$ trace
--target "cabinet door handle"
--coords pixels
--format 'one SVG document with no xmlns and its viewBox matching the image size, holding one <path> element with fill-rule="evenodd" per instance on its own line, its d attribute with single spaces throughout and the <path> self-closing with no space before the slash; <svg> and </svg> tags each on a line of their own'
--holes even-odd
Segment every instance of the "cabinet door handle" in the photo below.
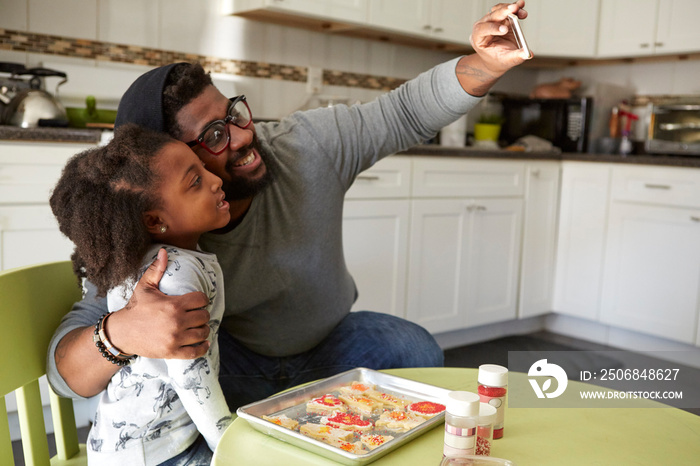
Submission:
<svg viewBox="0 0 700 466">
<path fill-rule="evenodd" d="M 531 175 L 534 177 L 539 177 L 540 175 L 540 169 L 534 169 L 531 171 Z"/>
<path fill-rule="evenodd" d="M 434 29 L 434 32 L 439 33 L 443 32 L 443 28 L 439 27 L 438 27 Z"/>
<path fill-rule="evenodd" d="M 360 175 L 355 179 L 359 180 L 370 181 L 375 181 L 380 179 L 380 177 L 379 176 L 369 175 Z"/>
<path fill-rule="evenodd" d="M 467 206 L 466 209 L 471 212 L 476 210 L 477 211 L 486 211 L 487 209 L 485 206 L 481 205 L 479 205 L 471 204 Z"/>
<path fill-rule="evenodd" d="M 672 186 L 668 185 L 658 184 L 646 183 L 645 186 L 646 188 L 651 189 L 670 190 Z"/>
<path fill-rule="evenodd" d="M 700 216 L 692 216 L 690 217 L 691 221 L 695 222 L 699 222 L 700 224 Z"/>
<path fill-rule="evenodd" d="M 641 46 L 639 47 L 644 48 L 649 48 L 650 44 L 648 43 L 643 43 L 639 45 Z"/>
<path fill-rule="evenodd" d="M 655 45 L 657 47 L 663 47 L 664 45 L 664 43 L 662 42 L 655 42 L 654 46 Z"/>
<path fill-rule="evenodd" d="M 425 25 L 423 26 L 423 30 L 424 30 L 428 31 L 432 29 L 430 25 Z"/>
</svg>

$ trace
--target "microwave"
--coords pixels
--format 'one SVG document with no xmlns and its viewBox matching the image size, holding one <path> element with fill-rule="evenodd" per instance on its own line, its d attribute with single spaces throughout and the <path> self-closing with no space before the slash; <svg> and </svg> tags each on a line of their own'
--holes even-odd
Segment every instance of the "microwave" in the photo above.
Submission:
<svg viewBox="0 0 700 466">
<path fill-rule="evenodd" d="M 650 153 L 693 155 L 700 155 L 700 103 L 677 103 L 664 105 L 653 105 L 651 111 L 651 118 L 648 130 L 648 136 L 645 146 L 646 151 Z"/>
<path fill-rule="evenodd" d="M 587 97 L 564 99 L 535 99 L 523 97 L 506 96 L 501 98 L 504 121 L 501 132 L 501 138 L 506 144 L 511 144 L 521 137 L 529 135 L 534 135 L 549 141 L 564 152 L 584 152 L 588 150 L 589 137 L 593 107 L 593 97 Z"/>
</svg>

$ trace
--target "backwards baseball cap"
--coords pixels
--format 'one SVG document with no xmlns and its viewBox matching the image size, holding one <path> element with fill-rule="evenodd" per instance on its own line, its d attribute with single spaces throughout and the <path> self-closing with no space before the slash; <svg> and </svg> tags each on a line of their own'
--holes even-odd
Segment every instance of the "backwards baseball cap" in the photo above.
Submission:
<svg viewBox="0 0 700 466">
<path fill-rule="evenodd" d="M 126 123 L 132 123 L 159 132 L 166 132 L 162 106 L 164 86 L 168 76 L 175 66 L 182 63 L 173 63 L 150 70 L 136 79 L 123 95 L 120 101 L 115 122 L 115 129 Z"/>
</svg>

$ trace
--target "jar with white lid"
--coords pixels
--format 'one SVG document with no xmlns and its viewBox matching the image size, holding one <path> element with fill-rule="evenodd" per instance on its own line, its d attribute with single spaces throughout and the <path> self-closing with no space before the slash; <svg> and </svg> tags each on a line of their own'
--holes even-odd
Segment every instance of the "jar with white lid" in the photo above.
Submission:
<svg viewBox="0 0 700 466">
<path fill-rule="evenodd" d="M 508 369 L 499 365 L 489 364 L 479 365 L 478 374 L 478 392 L 481 402 L 490 404 L 497 409 L 496 418 L 494 422 L 494 427 L 493 438 L 497 439 L 502 437 L 504 432 L 504 423 L 508 375 Z"/>
<path fill-rule="evenodd" d="M 475 448 L 475 455 L 484 456 L 490 456 L 493 437 L 493 427 L 497 412 L 496 408 L 486 403 L 480 403 L 479 416 L 477 426 L 477 438 Z"/>
<path fill-rule="evenodd" d="M 471 392 L 461 391 L 453 391 L 448 394 L 448 399 L 446 403 L 445 424 L 445 435 L 443 457 L 462 457 L 473 455 L 475 451 L 476 441 L 476 431 L 478 423 L 480 402 L 477 394 Z"/>
</svg>

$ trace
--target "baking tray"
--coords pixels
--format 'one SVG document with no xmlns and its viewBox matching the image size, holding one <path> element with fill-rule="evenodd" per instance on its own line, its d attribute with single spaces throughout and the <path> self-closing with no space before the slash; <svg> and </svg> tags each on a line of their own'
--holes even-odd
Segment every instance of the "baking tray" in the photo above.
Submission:
<svg viewBox="0 0 700 466">
<path fill-rule="evenodd" d="M 245 420 L 255 429 L 265 434 L 345 465 L 364 465 L 374 461 L 439 424 L 444 422 L 444 412 L 403 433 L 375 430 L 375 432 L 391 435 L 394 439 L 364 454 L 354 454 L 262 419 L 263 414 L 268 416 L 284 414 L 293 419 L 313 422 L 314 415 L 306 414 L 305 405 L 308 400 L 330 393 L 336 394 L 339 387 L 357 381 L 375 385 L 377 390 L 414 401 L 428 401 L 445 404 L 449 390 L 364 368 L 358 368 L 306 385 L 242 407 L 238 408 L 237 415 Z"/>
</svg>

